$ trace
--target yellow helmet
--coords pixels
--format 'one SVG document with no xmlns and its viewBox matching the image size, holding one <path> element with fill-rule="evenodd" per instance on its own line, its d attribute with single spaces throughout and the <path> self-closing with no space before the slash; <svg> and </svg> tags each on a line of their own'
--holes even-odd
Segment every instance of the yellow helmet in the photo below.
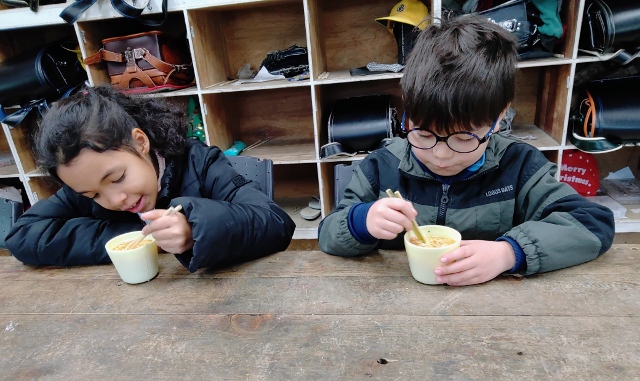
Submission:
<svg viewBox="0 0 640 381">
<path fill-rule="evenodd" d="M 412 25 L 422 30 L 428 25 L 427 17 L 429 16 L 429 12 L 426 6 L 420 0 L 402 0 L 393 7 L 389 16 L 375 19 L 383 25 L 386 25 L 389 32 L 393 34 L 393 27 L 395 21 Z"/>
</svg>

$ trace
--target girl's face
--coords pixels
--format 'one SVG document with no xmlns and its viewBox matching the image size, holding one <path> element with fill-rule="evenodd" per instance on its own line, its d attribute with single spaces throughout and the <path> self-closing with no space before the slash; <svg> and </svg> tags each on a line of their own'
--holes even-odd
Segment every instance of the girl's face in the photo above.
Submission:
<svg viewBox="0 0 640 381">
<path fill-rule="evenodd" d="M 158 192 L 158 177 L 149 155 L 150 145 L 147 137 L 141 130 L 136 128 L 132 132 L 134 144 L 141 156 L 125 150 L 111 150 L 99 153 L 89 149 L 83 149 L 79 155 L 66 165 L 58 166 L 57 173 L 61 180 L 75 191 L 94 200 L 98 204 L 106 209 L 136 213 L 144 212 L 154 209 Z"/>
</svg>

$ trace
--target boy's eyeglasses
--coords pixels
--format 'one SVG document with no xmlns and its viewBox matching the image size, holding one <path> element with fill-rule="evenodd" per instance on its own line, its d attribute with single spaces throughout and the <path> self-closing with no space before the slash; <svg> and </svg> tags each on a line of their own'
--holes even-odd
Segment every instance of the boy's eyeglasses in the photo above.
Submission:
<svg viewBox="0 0 640 381">
<path fill-rule="evenodd" d="M 434 148 L 439 141 L 444 141 L 451 150 L 460 153 L 469 153 L 478 149 L 480 145 L 486 142 L 493 132 L 495 125 L 495 121 L 491 128 L 485 136 L 480 137 L 473 133 L 469 132 L 461 131 L 442 137 L 427 129 L 416 128 L 408 130 L 406 137 L 410 145 L 415 148 L 424 150 Z M 407 118 L 405 121 L 405 131 L 407 130 L 408 124 Z"/>
</svg>

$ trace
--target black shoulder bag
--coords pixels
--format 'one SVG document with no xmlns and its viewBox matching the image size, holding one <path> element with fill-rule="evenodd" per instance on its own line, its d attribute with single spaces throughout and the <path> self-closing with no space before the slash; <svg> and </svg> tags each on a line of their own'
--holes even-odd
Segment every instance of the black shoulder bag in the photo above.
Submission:
<svg viewBox="0 0 640 381">
<path fill-rule="evenodd" d="M 37 12 L 39 5 L 43 5 L 58 4 L 63 3 L 67 0 L 1 0 L 0 3 L 10 7 L 29 7 L 33 12 Z"/>
<path fill-rule="evenodd" d="M 579 109 L 572 112 L 571 120 L 573 125 L 573 130 L 569 136 L 571 143 L 584 152 L 601 153 L 614 151 L 628 145 L 640 145 L 640 94 L 637 90 L 640 86 L 640 77 L 623 77 L 609 79 L 595 80 L 588 83 L 583 91 L 584 97 L 580 104 Z"/>
<path fill-rule="evenodd" d="M 353 156 L 359 153 L 368 153 L 378 148 L 384 147 L 394 135 L 398 127 L 396 116 L 396 111 L 391 105 L 391 97 L 387 94 L 374 95 L 344 98 L 336 101 L 330 113 L 327 126 L 328 130 L 328 144 L 323 145 L 320 150 L 320 155 L 323 159 L 340 156 Z"/>
<path fill-rule="evenodd" d="M 162 25 L 166 21 L 167 15 L 167 0 L 162 0 L 162 19 L 158 21 L 138 19 L 149 4 L 149 0 L 110 0 L 113 7 L 116 11 L 126 18 L 135 19 L 140 23 L 147 26 L 158 27 Z M 68 23 L 72 24 L 76 22 L 80 15 L 98 1 L 96 0 L 76 0 L 75 2 L 68 6 L 60 13 L 60 17 Z"/>
<path fill-rule="evenodd" d="M 86 72 L 73 49 L 76 43 L 68 43 L 59 41 L 41 48 L 27 52 L 0 62 L 0 121 L 11 126 L 15 126 L 21 123 L 24 118 L 32 109 L 36 108 L 42 113 L 48 109 L 48 103 L 58 99 L 83 83 L 87 78 Z M 19 106 L 19 110 L 7 116 L 4 111 L 4 107 Z"/>
<path fill-rule="evenodd" d="M 640 44 L 640 5 L 637 1 L 622 0 L 586 0 L 583 18 L 581 37 L 579 43 L 580 49 L 600 54 L 611 53 L 620 49 L 611 59 L 620 64 L 625 65 L 637 57 Z"/>
<path fill-rule="evenodd" d="M 536 7 L 527 0 L 511 0 L 489 9 L 477 13 L 486 17 L 491 21 L 499 25 L 517 38 L 519 44 L 518 49 L 519 60 L 548 57 L 553 56 L 553 45 L 555 39 L 543 35 L 539 32 L 539 28 L 543 23 L 539 12 Z"/>
</svg>

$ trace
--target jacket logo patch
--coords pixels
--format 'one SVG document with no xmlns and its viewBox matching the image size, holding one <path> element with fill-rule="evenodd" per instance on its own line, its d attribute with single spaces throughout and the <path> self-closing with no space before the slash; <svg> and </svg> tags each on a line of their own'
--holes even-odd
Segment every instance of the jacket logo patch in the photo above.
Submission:
<svg viewBox="0 0 640 381">
<path fill-rule="evenodd" d="M 249 182 L 241 175 L 236 175 L 232 180 L 232 181 L 236 187 L 239 187 Z"/>
<path fill-rule="evenodd" d="M 504 187 L 499 188 L 489 191 L 486 192 L 486 197 L 489 197 L 503 193 L 509 192 L 514 190 L 514 189 L 513 185 L 509 185 Z"/>
</svg>

